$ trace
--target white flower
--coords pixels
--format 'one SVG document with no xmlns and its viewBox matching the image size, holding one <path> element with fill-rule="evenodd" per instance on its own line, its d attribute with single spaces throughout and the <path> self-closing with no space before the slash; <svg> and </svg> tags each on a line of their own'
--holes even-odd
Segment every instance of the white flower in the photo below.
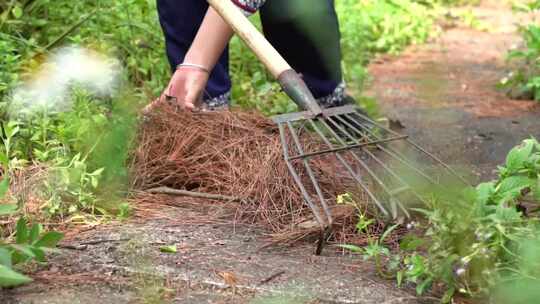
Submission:
<svg viewBox="0 0 540 304">
<path fill-rule="evenodd" d="M 464 268 L 460 268 L 456 270 L 456 274 L 457 276 L 461 276 L 465 274 L 466 273 L 466 269 Z"/>
</svg>

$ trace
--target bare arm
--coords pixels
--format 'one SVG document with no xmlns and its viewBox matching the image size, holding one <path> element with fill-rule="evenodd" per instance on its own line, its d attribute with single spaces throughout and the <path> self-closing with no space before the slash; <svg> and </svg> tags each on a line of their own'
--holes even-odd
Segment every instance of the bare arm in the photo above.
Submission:
<svg viewBox="0 0 540 304">
<path fill-rule="evenodd" d="M 148 106 L 144 111 L 149 111 L 160 102 L 165 100 L 165 96 L 174 97 L 181 108 L 190 110 L 194 109 L 202 98 L 203 93 L 210 75 L 209 74 L 216 64 L 233 34 L 233 31 L 218 14 L 215 10 L 210 7 L 207 12 L 193 42 L 184 59 L 184 63 L 199 65 L 205 68 L 203 69 L 187 66 L 179 67 L 175 72 L 160 99 Z"/>
<path fill-rule="evenodd" d="M 177 69 L 170 81 L 168 86 L 158 100 L 147 107 L 145 111 L 150 110 L 167 96 L 174 97 L 181 108 L 186 109 L 194 109 L 202 98 L 203 93 L 210 75 L 209 74 L 216 64 L 233 34 L 233 31 L 213 8 L 209 7 L 201 25 L 193 42 L 184 59 L 184 63 L 195 65 L 200 67 L 188 66 L 183 66 Z M 230 0 L 235 4 L 247 15 L 253 13 L 264 4 L 265 0 Z"/>
<path fill-rule="evenodd" d="M 233 30 L 225 22 L 212 7 L 209 7 L 199 30 L 185 58 L 185 62 L 197 64 L 204 66 L 209 70 L 212 70 L 227 45 L 233 34 Z"/>
</svg>

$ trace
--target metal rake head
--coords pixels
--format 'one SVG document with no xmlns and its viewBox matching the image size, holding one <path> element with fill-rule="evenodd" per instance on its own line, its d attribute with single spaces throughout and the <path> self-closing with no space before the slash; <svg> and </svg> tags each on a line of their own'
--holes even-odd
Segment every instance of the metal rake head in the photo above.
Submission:
<svg viewBox="0 0 540 304">
<path fill-rule="evenodd" d="M 320 254 L 334 222 L 328 202 L 337 199 L 322 188 L 314 172 L 313 161 L 320 157 L 336 166 L 338 171 L 345 175 L 350 184 L 347 192 L 361 194 L 356 196 L 373 203 L 384 217 L 392 220 L 411 217 L 407 207 L 426 203 L 427 199 L 422 190 L 428 187 L 443 187 L 443 181 L 450 176 L 459 177 L 453 170 L 434 155 L 409 140 L 408 136 L 397 133 L 365 116 L 353 104 L 324 110 L 322 115 L 313 116 L 309 111 L 280 115 L 273 118 L 279 127 L 285 161 L 291 174 L 321 229 L 321 233 L 316 253 Z"/>
</svg>

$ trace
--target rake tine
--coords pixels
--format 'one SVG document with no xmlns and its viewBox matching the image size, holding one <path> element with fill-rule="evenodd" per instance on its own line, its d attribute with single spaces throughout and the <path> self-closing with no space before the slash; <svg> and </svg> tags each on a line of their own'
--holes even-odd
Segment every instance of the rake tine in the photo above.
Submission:
<svg viewBox="0 0 540 304">
<path fill-rule="evenodd" d="M 381 149 L 383 151 L 399 161 L 426 179 L 430 182 L 434 184 L 440 184 L 434 180 L 412 164 L 407 160 L 407 157 L 402 154 L 394 149 L 390 147 L 385 147 L 381 145 L 377 144 L 377 148 Z M 362 129 L 363 129 L 374 137 L 378 139 L 379 137 L 372 131 L 367 128 L 365 128 L 360 124 L 353 119 L 346 115 L 351 121 Z M 364 136 L 366 135 L 361 133 L 363 132 L 351 125 L 349 126 L 360 135 Z"/>
<path fill-rule="evenodd" d="M 393 170 L 386 165 L 386 164 L 367 149 L 363 149 L 361 150 L 369 156 L 384 169 L 391 175 L 404 187 L 411 191 L 418 199 L 423 200 L 411 186 L 406 182 Z M 326 119 L 333 125 L 341 130 L 347 137 L 355 142 L 358 142 L 358 140 L 338 124 L 330 117 Z M 402 211 L 404 211 L 406 216 L 410 218 L 410 215 L 404 206 L 400 202 L 400 201 L 396 199 L 395 203 L 397 203 Z M 397 193 L 389 192 L 390 197 L 394 197 Z"/>
<path fill-rule="evenodd" d="M 471 184 L 466 180 L 447 164 L 443 162 L 440 158 L 429 152 L 414 142 L 409 139 L 405 140 L 418 150 L 426 155 L 441 165 L 446 169 L 452 174 L 460 179 L 466 186 Z M 379 124 L 365 116 L 357 112 L 352 113 L 364 120 L 394 135 L 400 135 L 396 132 Z"/>
<path fill-rule="evenodd" d="M 380 165 L 402 184 L 408 187 L 415 196 L 422 201 L 425 201 L 420 196 L 402 177 L 389 167 L 386 164 L 367 149 L 362 150 L 371 157 Z M 358 134 L 365 137 L 365 134 L 363 134 L 357 129 L 348 122 L 339 116 L 335 116 L 338 120 L 350 128 Z M 353 141 L 357 142 L 359 141 L 346 130 L 342 129 L 345 134 Z M 425 178 L 429 179 L 430 182 L 435 183 L 429 176 L 425 175 L 422 171 L 418 170 L 418 173 L 424 175 Z M 339 128 L 340 126 L 331 118 L 328 119 L 334 125 Z M 395 158 L 400 160 L 400 162 L 406 162 L 402 160 L 388 152 L 384 151 Z M 385 149 L 382 145 L 376 144 L 377 148 L 381 149 L 381 150 Z"/>
<path fill-rule="evenodd" d="M 323 194 L 317 181 L 310 165 L 307 157 L 304 157 L 302 160 L 305 168 L 314 187 L 324 211 L 327 217 L 328 222 L 328 226 L 331 226 L 333 224 L 333 220 L 330 211 Z M 297 150 L 300 154 L 304 154 L 300 141 L 291 123 L 292 122 L 287 122 L 287 126 L 293 138 L 293 140 L 297 148 Z"/>
<path fill-rule="evenodd" d="M 378 143 L 385 143 L 398 140 L 406 139 L 409 136 L 405 135 L 384 139 L 382 139 L 370 142 L 364 143 L 360 143 L 352 145 L 345 145 L 340 147 L 323 150 L 318 151 L 314 152 L 311 152 L 301 155 L 292 156 L 290 159 L 292 160 L 307 157 L 316 156 L 318 155 L 331 153 L 340 152 L 348 150 L 355 148 L 360 148 Z"/>
<path fill-rule="evenodd" d="M 353 169 L 347 162 L 339 153 L 335 153 L 335 155 L 343 166 L 347 169 L 351 175 L 358 183 L 361 187 L 368 195 L 382 212 L 383 212 L 384 216 L 388 217 L 389 215 L 388 211 L 384 208 L 382 204 L 377 198 L 369 189 L 364 183 L 361 178 Z M 319 128 L 313 121 L 314 120 L 309 120 L 312 126 L 318 135 L 322 138 L 326 145 L 332 148 L 332 145 L 326 136 L 322 132 Z"/>
<path fill-rule="evenodd" d="M 374 126 L 387 132 L 395 136 L 399 136 L 402 135 L 380 124 L 366 116 L 362 114 L 357 111 L 353 111 L 349 113 L 352 114 L 354 114 L 363 120 Z"/>
<path fill-rule="evenodd" d="M 286 162 L 289 170 L 301 192 L 313 213 L 317 221 L 321 227 L 321 231 L 325 229 L 324 223 L 321 216 L 317 206 L 313 203 L 308 193 L 294 167 L 288 158 L 289 156 L 289 151 L 287 146 L 287 142 L 285 136 L 285 131 L 283 125 L 279 124 L 278 126 L 280 131 L 280 137 L 282 142 L 282 146 L 285 157 Z"/>
<path fill-rule="evenodd" d="M 354 159 L 358 160 L 357 161 L 379 185 L 388 196 L 392 198 L 400 205 L 401 205 L 398 199 L 394 196 L 390 190 L 386 185 L 365 162 L 360 159 L 360 157 L 351 150 L 349 150 Z M 335 132 L 324 120 L 321 120 L 322 123 L 333 135 L 341 144 L 345 144 L 344 140 L 339 136 Z M 350 137 L 350 134 L 340 126 L 336 125 L 335 126 Z M 392 217 L 397 219 L 397 211 L 392 210 Z M 335 123 L 331 119 L 327 118 L 331 123 Z M 409 212 L 406 212 L 407 217 Z M 404 208 L 399 207 L 403 210 Z M 408 184 L 404 184 L 405 186 Z"/>
<path fill-rule="evenodd" d="M 445 168 L 451 173 L 460 179 L 465 185 L 470 186 L 471 186 L 471 184 L 448 165 L 440 160 L 440 158 L 429 152 L 414 142 L 409 139 L 405 140 L 413 146 L 418 150 L 425 154 L 437 162 Z"/>
</svg>

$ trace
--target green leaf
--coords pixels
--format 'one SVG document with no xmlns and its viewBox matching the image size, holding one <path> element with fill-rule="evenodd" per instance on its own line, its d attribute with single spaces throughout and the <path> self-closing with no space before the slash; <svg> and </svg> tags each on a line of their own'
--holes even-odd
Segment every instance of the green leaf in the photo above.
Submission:
<svg viewBox="0 0 540 304">
<path fill-rule="evenodd" d="M 526 188 L 531 187 L 532 180 L 526 176 L 511 176 L 502 180 L 502 181 L 496 188 L 496 193 L 503 202 L 505 202 L 511 199 L 515 199 L 521 195 L 521 191 Z"/>
<path fill-rule="evenodd" d="M 6 176 L 5 176 L 0 183 L 0 198 L 3 198 L 6 194 L 9 189 L 9 178 Z"/>
<path fill-rule="evenodd" d="M 426 270 L 425 267 L 424 260 L 420 255 L 416 254 L 414 255 L 413 255 L 409 258 L 409 262 L 407 263 L 409 267 L 406 272 L 407 276 L 414 280 L 418 279 L 420 277 L 424 274 Z"/>
<path fill-rule="evenodd" d="M 26 219 L 22 216 L 18 221 L 16 225 L 16 243 L 19 244 L 27 243 L 29 234 L 28 231 Z"/>
<path fill-rule="evenodd" d="M 518 170 L 523 167 L 524 163 L 525 163 L 532 152 L 533 148 L 534 148 L 535 144 L 533 140 L 526 140 L 519 146 L 515 147 L 508 153 L 506 161 L 506 168 L 512 173 Z"/>
<path fill-rule="evenodd" d="M 3 265 L 0 265 L 0 287 L 12 287 L 28 283 L 32 281 L 32 279 L 26 276 L 16 272 L 9 268 Z"/>
<path fill-rule="evenodd" d="M 41 224 L 34 224 L 31 229 L 29 235 L 29 243 L 33 244 L 38 240 L 39 236 L 42 232 L 43 229 Z"/>
<path fill-rule="evenodd" d="M 34 255 L 34 257 L 36 261 L 44 263 L 46 261 L 45 256 L 45 252 L 41 249 L 36 247 L 32 247 L 30 248 Z"/>
<path fill-rule="evenodd" d="M 382 235 L 380 239 L 381 244 L 384 241 L 388 235 L 394 231 L 394 230 L 400 226 L 399 222 L 398 224 L 395 224 L 387 229 Z"/>
<path fill-rule="evenodd" d="M 176 245 L 170 245 L 166 246 L 162 246 L 160 247 L 160 251 L 164 253 L 177 253 L 177 249 Z"/>
<path fill-rule="evenodd" d="M 90 173 L 90 175 L 95 176 L 100 176 L 103 172 L 105 168 L 101 168 L 94 171 L 95 172 Z"/>
<path fill-rule="evenodd" d="M 97 188 L 99 183 L 99 179 L 95 176 L 90 176 L 91 186 L 95 189 Z"/>
<path fill-rule="evenodd" d="M 20 5 L 16 5 L 12 10 L 12 13 L 15 19 L 20 19 L 22 17 L 23 13 L 23 11 Z"/>
<path fill-rule="evenodd" d="M 0 165 L 4 167 L 7 167 L 9 162 L 9 160 L 6 154 L 2 152 L 0 152 Z"/>
<path fill-rule="evenodd" d="M 416 286 L 416 291 L 418 295 L 422 295 L 431 285 L 432 283 L 432 279 L 426 279 Z"/>
<path fill-rule="evenodd" d="M 408 234 L 401 240 L 399 245 L 400 249 L 409 251 L 413 251 L 415 250 L 422 245 L 423 245 L 424 241 L 423 239 L 417 237 L 416 235 L 412 234 Z"/>
<path fill-rule="evenodd" d="M 540 174 L 539 174 L 536 180 L 536 182 L 534 182 L 531 188 L 532 188 L 532 196 L 534 200 L 538 203 L 540 203 Z"/>
<path fill-rule="evenodd" d="M 402 283 L 403 283 L 404 272 L 405 271 L 401 270 L 397 272 L 396 275 L 397 284 L 398 288 L 401 288 Z"/>
<path fill-rule="evenodd" d="M 8 215 L 12 214 L 16 212 L 18 208 L 16 204 L 0 204 L 0 216 Z"/>
<path fill-rule="evenodd" d="M 486 183 L 482 183 L 477 186 L 476 191 L 477 195 L 477 199 L 480 204 L 486 204 L 490 201 L 489 200 L 495 191 L 495 183 L 493 182 L 490 182 Z"/>
<path fill-rule="evenodd" d="M 354 245 L 346 244 L 341 244 L 337 246 L 340 247 L 355 253 L 361 253 L 363 250 L 363 248 Z"/>
<path fill-rule="evenodd" d="M 35 243 L 34 246 L 36 247 L 55 248 L 58 243 L 64 236 L 62 233 L 54 231 L 50 231 L 50 232 L 45 233 L 40 240 Z"/>
<path fill-rule="evenodd" d="M 34 258 L 35 254 L 34 253 L 29 245 L 16 244 L 12 244 L 10 245 L 14 250 L 15 248 L 16 253 L 21 254 L 18 258 L 15 254 L 13 261 L 14 264 L 18 264 L 18 263 L 26 260 L 29 258 Z"/>
<path fill-rule="evenodd" d="M 449 288 L 444 294 L 440 302 L 444 304 L 451 303 L 453 297 L 455 293 L 455 288 L 451 287 L 453 288 Z"/>
<path fill-rule="evenodd" d="M 7 249 L 5 248 L 0 248 L 0 265 L 2 265 L 11 268 L 12 264 L 11 252 Z"/>
</svg>

